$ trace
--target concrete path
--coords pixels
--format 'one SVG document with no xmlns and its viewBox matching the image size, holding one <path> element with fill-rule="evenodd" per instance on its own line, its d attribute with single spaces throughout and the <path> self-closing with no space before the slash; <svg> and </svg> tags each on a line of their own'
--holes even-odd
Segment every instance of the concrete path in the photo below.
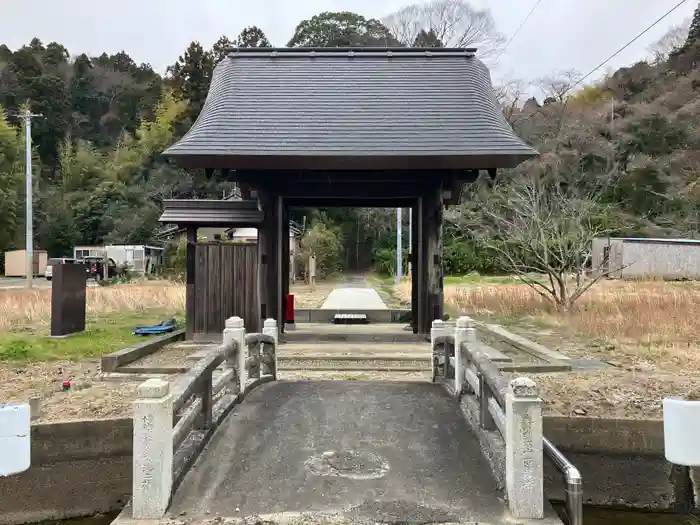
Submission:
<svg viewBox="0 0 700 525">
<path fill-rule="evenodd" d="M 240 517 L 288 512 L 336 513 L 354 523 L 427 523 L 450 522 L 505 523 L 506 505 L 500 496 L 488 465 L 481 455 L 477 439 L 465 421 L 456 402 L 438 385 L 427 383 L 390 383 L 351 381 L 283 381 L 269 384 L 254 391 L 225 421 L 173 497 L 170 514 L 197 521 L 209 516 Z"/>
<path fill-rule="evenodd" d="M 325 300 L 320 309 L 323 310 L 346 311 L 379 310 L 387 310 L 388 308 L 376 290 L 372 288 L 357 288 L 343 287 L 334 289 Z"/>
</svg>

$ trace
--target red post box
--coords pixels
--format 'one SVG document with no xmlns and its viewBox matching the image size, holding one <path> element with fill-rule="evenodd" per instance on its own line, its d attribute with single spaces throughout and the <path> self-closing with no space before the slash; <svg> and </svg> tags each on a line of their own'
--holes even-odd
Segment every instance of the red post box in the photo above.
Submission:
<svg viewBox="0 0 700 525">
<path fill-rule="evenodd" d="M 288 294 L 286 298 L 286 315 L 285 324 L 295 324 L 294 299 L 294 294 Z"/>
</svg>

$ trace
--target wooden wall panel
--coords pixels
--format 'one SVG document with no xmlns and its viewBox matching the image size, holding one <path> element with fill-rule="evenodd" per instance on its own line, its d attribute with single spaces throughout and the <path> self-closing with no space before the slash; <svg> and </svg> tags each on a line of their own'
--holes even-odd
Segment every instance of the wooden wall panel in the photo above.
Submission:
<svg viewBox="0 0 700 525">
<path fill-rule="evenodd" d="M 232 316 L 239 316 L 244 319 L 247 332 L 257 332 L 261 330 L 258 307 L 257 284 L 258 261 L 256 244 L 221 243 L 200 243 L 196 245 L 195 264 L 194 315 L 194 326 L 195 338 L 212 337 L 220 338 L 226 319 Z"/>
</svg>

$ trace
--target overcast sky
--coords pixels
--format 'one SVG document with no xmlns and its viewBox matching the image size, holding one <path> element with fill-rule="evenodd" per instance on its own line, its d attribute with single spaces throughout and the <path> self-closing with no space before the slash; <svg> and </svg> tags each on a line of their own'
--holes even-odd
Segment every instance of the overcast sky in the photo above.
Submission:
<svg viewBox="0 0 700 525">
<path fill-rule="evenodd" d="M 233 39 L 245 26 L 258 25 L 264 30 L 274 45 L 284 46 L 298 22 L 322 11 L 353 11 L 369 17 L 381 18 L 412 0 L 66 0 L 0 0 L 0 42 L 15 50 L 36 36 L 45 43 L 56 41 L 66 46 L 71 54 L 127 51 L 136 62 L 147 62 L 161 72 L 178 57 L 192 40 L 198 40 L 207 48 L 223 33 Z M 505 76 L 526 80 L 538 78 L 557 70 L 576 69 L 585 74 L 645 28 L 674 5 L 679 0 L 542 0 L 539 7 L 501 58 L 493 77 Z M 692 16 L 697 0 L 688 0 L 682 7 L 611 62 L 608 67 L 617 68 L 648 56 L 647 48 L 664 34 L 668 28 Z M 474 6 L 490 8 L 500 31 L 509 37 L 534 5 L 535 0 L 472 0 Z"/>
</svg>

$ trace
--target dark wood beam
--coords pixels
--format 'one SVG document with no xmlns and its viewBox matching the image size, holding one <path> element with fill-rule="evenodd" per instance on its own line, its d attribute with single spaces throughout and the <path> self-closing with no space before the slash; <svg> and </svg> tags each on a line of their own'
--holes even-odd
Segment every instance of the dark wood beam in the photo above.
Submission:
<svg viewBox="0 0 700 525">
<path fill-rule="evenodd" d="M 393 199 L 385 198 L 380 199 L 364 198 L 353 198 L 349 199 L 341 198 L 301 198 L 295 199 L 285 198 L 285 201 L 289 207 L 298 208 L 307 208 L 322 207 L 326 208 L 339 207 L 349 208 L 356 207 L 361 207 L 365 208 L 372 207 L 385 208 L 410 207 L 416 199 L 414 198 Z"/>
<path fill-rule="evenodd" d="M 387 182 L 434 182 L 436 178 L 447 180 L 461 180 L 465 182 L 473 182 L 478 176 L 479 170 L 440 170 L 433 169 L 429 170 L 295 170 L 230 170 L 229 175 L 230 179 L 253 184 L 302 182 L 320 182 L 337 181 L 382 183 Z"/>
<path fill-rule="evenodd" d="M 275 188 L 279 193 L 290 199 L 349 199 L 414 199 L 425 193 L 427 187 L 426 183 L 393 183 L 389 184 L 348 181 L 336 182 L 302 182 L 291 184 L 280 184 Z"/>
<path fill-rule="evenodd" d="M 186 254 L 186 339 L 191 341 L 194 337 L 195 325 L 195 265 L 197 234 L 197 227 L 191 225 L 186 228 L 187 239 Z"/>
</svg>

